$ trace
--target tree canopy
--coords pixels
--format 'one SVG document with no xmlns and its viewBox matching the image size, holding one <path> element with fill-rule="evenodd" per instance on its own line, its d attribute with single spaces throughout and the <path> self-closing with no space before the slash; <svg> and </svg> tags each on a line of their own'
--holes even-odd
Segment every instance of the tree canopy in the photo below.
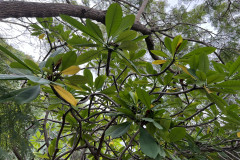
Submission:
<svg viewBox="0 0 240 160">
<path fill-rule="evenodd" d="M 206 0 L 201 3 L 189 0 L 185 0 L 177 6 L 171 8 L 167 7 L 167 1 L 146 0 L 142 1 L 131 0 L 95 1 L 82 1 L 81 3 L 67 0 L 66 3 L 55 3 L 4 1 L 0 1 L 0 19 L 6 23 L 12 23 L 26 27 L 32 34 L 49 47 L 40 63 L 20 55 L 4 43 L 0 43 L 0 56 L 9 59 L 5 64 L 1 61 L 0 67 L 6 71 L 0 73 L 0 80 L 4 83 L 0 87 L 4 91 L 0 95 L 0 119 L 5 120 L 0 125 L 0 152 L 4 160 L 15 157 L 20 160 L 25 159 L 49 159 L 53 160 L 68 159 L 116 159 L 120 160 L 137 159 L 171 159 L 175 160 L 184 159 L 239 159 L 240 135 L 239 125 L 240 121 L 239 98 L 240 83 L 239 30 L 239 12 L 240 4 L 233 0 Z M 27 19 L 35 16 L 36 21 Z M 6 18 L 19 18 L 18 20 Z M 207 22 L 208 26 L 203 25 Z"/>
</svg>

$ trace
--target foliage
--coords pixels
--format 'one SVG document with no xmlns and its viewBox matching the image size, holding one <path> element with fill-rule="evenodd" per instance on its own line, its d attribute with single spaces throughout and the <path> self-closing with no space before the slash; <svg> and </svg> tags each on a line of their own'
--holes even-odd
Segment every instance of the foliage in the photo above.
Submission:
<svg viewBox="0 0 240 160">
<path fill-rule="evenodd" d="M 121 6 L 114 2 L 107 10 L 105 20 L 105 27 L 88 19 L 85 24 L 65 14 L 59 17 L 69 26 L 64 26 L 60 23 L 54 22 L 53 18 L 38 18 L 39 24 L 32 24 L 36 34 L 41 39 L 45 38 L 50 44 L 57 39 L 67 44 L 67 48 L 60 47 L 47 56 L 45 60 L 38 65 L 32 60 L 21 60 L 4 47 L 0 46 L 1 51 L 16 60 L 9 65 L 15 71 L 11 74 L 0 74 L 0 80 L 26 80 L 26 85 L 22 88 L 1 96 L 0 102 L 29 105 L 27 104 L 34 100 L 41 104 L 45 115 L 41 117 L 43 121 L 43 125 L 31 139 L 35 157 L 46 159 L 67 159 L 80 151 L 81 158 L 90 159 L 206 159 L 219 159 L 223 157 L 227 158 L 235 154 L 228 150 L 235 151 L 239 148 L 238 140 L 239 136 L 239 103 L 237 90 L 240 90 L 239 71 L 239 58 L 234 62 L 229 62 L 225 65 L 211 60 L 210 56 L 216 49 L 212 47 L 200 47 L 190 50 L 186 49 L 190 44 L 179 35 L 173 38 L 165 37 L 164 42 L 165 49 L 150 51 L 160 57 L 156 61 L 149 62 L 142 58 L 146 51 L 141 47 L 142 41 L 149 35 L 143 35 L 131 29 L 134 23 L 134 15 L 123 15 Z M 45 36 L 44 31 L 52 31 Z M 70 26 L 75 28 L 78 32 L 73 31 Z"/>
</svg>

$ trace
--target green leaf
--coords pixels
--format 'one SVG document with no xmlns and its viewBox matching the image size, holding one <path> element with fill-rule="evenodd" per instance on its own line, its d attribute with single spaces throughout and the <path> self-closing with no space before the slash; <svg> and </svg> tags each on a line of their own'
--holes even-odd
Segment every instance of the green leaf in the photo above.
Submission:
<svg viewBox="0 0 240 160">
<path fill-rule="evenodd" d="M 227 89 L 240 90 L 240 80 L 230 80 L 223 82 L 215 85 L 214 87 L 225 88 Z"/>
<path fill-rule="evenodd" d="M 51 143 L 48 148 L 48 152 L 50 156 L 52 156 L 55 150 L 56 140 L 56 138 L 54 138 L 51 142 Z"/>
<path fill-rule="evenodd" d="M 219 63 L 218 63 L 214 61 L 211 61 L 214 67 L 215 71 L 219 72 L 220 73 L 224 73 L 224 69 L 223 71 L 224 65 Z"/>
<path fill-rule="evenodd" d="M 183 56 L 182 59 L 187 59 L 194 55 L 197 55 L 202 54 L 202 53 L 207 55 L 214 52 L 216 49 L 217 48 L 211 47 L 201 47 L 203 48 L 198 48 Z"/>
<path fill-rule="evenodd" d="M 87 83 L 88 83 L 91 88 L 93 85 L 93 76 L 90 70 L 89 69 L 85 69 L 84 72 L 84 77 L 87 77 L 88 81 Z"/>
<path fill-rule="evenodd" d="M 103 37 L 102 32 L 97 24 L 93 23 L 91 20 L 87 19 L 86 22 L 86 26 L 92 33 L 96 39 L 100 39 L 98 40 L 103 42 L 104 41 Z"/>
<path fill-rule="evenodd" d="M 127 30 L 121 33 L 120 34 L 117 38 L 115 42 L 116 43 L 125 41 L 129 41 L 135 38 L 137 34 L 137 32 L 132 30 Z"/>
<path fill-rule="evenodd" d="M 27 80 L 26 76 L 24 75 L 18 75 L 4 74 L 0 74 L 0 80 Z"/>
<path fill-rule="evenodd" d="M 180 140 L 184 138 L 186 134 L 186 129 L 182 127 L 176 127 L 174 128 L 170 131 L 169 137 L 170 141 L 171 142 L 175 142 Z"/>
<path fill-rule="evenodd" d="M 125 41 L 121 43 L 119 47 L 121 49 L 132 51 L 136 51 L 138 48 L 138 46 L 136 42 L 130 41 Z"/>
<path fill-rule="evenodd" d="M 88 79 L 85 77 L 81 75 L 74 75 L 70 77 L 65 77 L 65 79 L 71 82 L 71 83 L 76 85 L 80 85 L 84 84 L 88 82 Z"/>
<path fill-rule="evenodd" d="M 111 4 L 107 11 L 105 18 L 105 22 L 108 38 L 110 38 L 118 29 L 121 23 L 122 19 L 122 10 L 119 4 L 115 3 L 114 3 L 112 4 Z"/>
<path fill-rule="evenodd" d="M 138 97 L 141 101 L 144 105 L 145 103 L 145 106 L 149 109 L 151 109 L 151 102 L 150 95 L 144 90 L 139 88 L 138 87 L 136 91 L 138 96 Z"/>
<path fill-rule="evenodd" d="M 137 42 L 142 40 L 148 37 L 148 35 L 141 35 L 143 36 L 139 36 L 132 40 L 133 42 Z"/>
<path fill-rule="evenodd" d="M 110 127 L 106 130 L 105 135 L 106 136 L 111 136 L 113 138 L 117 138 L 121 136 L 126 133 L 129 129 L 131 125 L 131 124 L 130 122 L 127 122 L 113 126 Z"/>
<path fill-rule="evenodd" d="M 206 74 L 204 72 L 200 71 L 196 71 L 196 76 L 200 79 L 198 80 L 205 81 L 206 79 Z"/>
<path fill-rule="evenodd" d="M 163 127 L 153 119 L 151 118 L 142 118 L 142 120 L 153 123 L 154 126 L 159 129 L 163 129 Z"/>
<path fill-rule="evenodd" d="M 139 139 L 141 151 L 145 154 L 151 158 L 156 158 L 158 154 L 160 151 L 159 147 L 155 140 L 144 128 L 140 127 L 140 137 Z"/>
<path fill-rule="evenodd" d="M 194 56 L 190 57 L 189 62 L 190 68 L 196 70 L 197 70 L 199 63 L 199 56 L 197 55 L 192 55 Z"/>
<path fill-rule="evenodd" d="M 240 66 L 240 55 L 235 62 L 234 60 L 234 62 L 230 67 L 229 72 L 229 76 L 231 76 L 239 70 Z"/>
<path fill-rule="evenodd" d="M 133 119 L 135 118 L 135 115 L 130 109 L 126 108 L 121 107 L 123 108 L 116 107 L 118 108 L 114 108 L 119 112 L 120 112 L 129 117 Z"/>
<path fill-rule="evenodd" d="M 203 53 L 199 55 L 199 63 L 198 68 L 199 70 L 204 72 L 207 73 L 209 69 L 209 60 L 207 54 Z"/>
<path fill-rule="evenodd" d="M 62 66 L 61 70 L 63 71 L 64 70 L 67 68 L 68 68 L 73 65 L 75 64 L 77 57 L 76 53 L 72 51 L 68 52 L 67 53 L 63 55 L 62 60 Z"/>
<path fill-rule="evenodd" d="M 220 97 L 216 95 L 211 93 L 212 94 L 208 94 L 207 92 L 207 96 L 209 100 L 215 103 L 222 112 L 225 112 L 225 109 L 227 105 L 226 101 L 224 100 Z"/>
<path fill-rule="evenodd" d="M 101 43 L 103 42 L 100 40 L 99 40 L 98 36 L 97 38 L 95 33 L 94 33 L 88 28 L 81 23 L 79 22 L 75 19 L 69 16 L 65 15 L 60 15 L 60 16 L 62 19 L 63 20 L 79 30 L 88 35 L 95 41 Z"/>
<path fill-rule="evenodd" d="M 128 15 L 124 17 L 123 17 L 120 25 L 118 29 L 112 36 L 112 37 L 116 37 L 117 36 L 123 31 L 131 28 L 135 21 L 135 16 L 133 15 Z"/>
<path fill-rule="evenodd" d="M 225 79 L 225 75 L 218 73 L 220 74 L 214 74 L 207 77 L 207 84 L 209 84 L 219 82 L 224 80 Z"/>
<path fill-rule="evenodd" d="M 169 37 L 165 37 L 164 42 L 164 43 L 166 47 L 169 51 L 171 54 L 172 52 L 172 46 L 171 48 L 172 43 L 171 39 Z"/>
<path fill-rule="evenodd" d="M 9 101 L 13 101 L 14 97 L 18 94 L 24 91 L 25 90 L 27 89 L 25 88 L 21 88 L 23 89 L 16 90 L 9 93 L 3 94 L 0 98 L 0 103 L 3 103 Z"/>
<path fill-rule="evenodd" d="M 15 60 L 19 63 L 24 66 L 32 72 L 34 71 L 26 64 L 16 56 L 8 50 L 2 46 L 0 44 L 0 50 L 4 53 L 6 54 Z"/>
<path fill-rule="evenodd" d="M 38 71 L 40 71 L 40 69 L 36 63 L 32 60 L 28 59 L 26 59 L 24 60 L 25 64 L 26 64 L 32 69 Z"/>
<path fill-rule="evenodd" d="M 179 35 L 175 37 L 172 42 L 171 46 L 172 50 L 172 54 L 174 54 L 181 44 L 183 40 L 181 36 L 182 35 Z"/>
<path fill-rule="evenodd" d="M 40 85 L 36 85 L 38 86 L 33 86 L 26 88 L 26 89 L 15 96 L 14 99 L 17 102 L 15 103 L 21 104 L 28 103 L 37 98 L 40 93 Z"/>
<path fill-rule="evenodd" d="M 163 57 L 168 58 L 168 55 L 162 51 L 158 50 L 151 50 L 152 53 L 158 56 L 159 56 Z"/>
<path fill-rule="evenodd" d="M 133 63 L 133 62 L 129 60 L 129 59 L 125 57 L 121 50 L 118 50 L 116 51 L 123 59 L 124 60 L 127 62 L 127 66 L 129 64 L 132 69 L 138 74 L 140 74 L 140 73 L 136 67 Z"/>
<path fill-rule="evenodd" d="M 101 75 L 97 77 L 95 81 L 95 88 L 96 90 L 100 90 L 102 87 L 105 81 L 106 77 L 105 75 Z"/>
<path fill-rule="evenodd" d="M 28 75 L 26 75 L 26 78 L 36 83 L 41 84 L 50 84 L 50 81 L 46 79 L 34 76 Z"/>
<path fill-rule="evenodd" d="M 93 58 L 97 57 L 97 56 L 100 51 L 94 50 L 90 50 L 92 51 L 88 51 L 84 53 L 83 53 L 80 55 L 78 57 L 76 61 L 76 65 L 85 64 L 83 63 L 90 62 Z"/>
</svg>

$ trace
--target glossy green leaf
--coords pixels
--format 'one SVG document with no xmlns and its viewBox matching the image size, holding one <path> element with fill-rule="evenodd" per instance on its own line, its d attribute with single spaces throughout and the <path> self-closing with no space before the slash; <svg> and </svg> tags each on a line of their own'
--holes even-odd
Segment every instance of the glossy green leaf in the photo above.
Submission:
<svg viewBox="0 0 240 160">
<path fill-rule="evenodd" d="M 224 73 L 224 69 L 223 71 L 224 65 L 219 63 L 218 63 L 214 61 L 212 61 L 213 66 L 215 70 L 216 71 L 220 73 Z"/>
<path fill-rule="evenodd" d="M 215 85 L 214 87 L 224 88 L 229 89 L 240 90 L 240 80 L 230 80 L 223 82 Z"/>
<path fill-rule="evenodd" d="M 38 71 L 40 71 L 40 69 L 38 65 L 32 60 L 28 59 L 26 59 L 24 60 L 25 64 L 26 64 L 32 69 Z"/>
<path fill-rule="evenodd" d="M 231 76 L 238 71 L 239 71 L 240 65 L 240 55 L 235 62 L 234 60 L 234 62 L 231 66 L 229 70 L 229 76 Z"/>
<path fill-rule="evenodd" d="M 64 78 L 73 84 L 77 85 L 81 85 L 87 83 L 88 81 L 89 80 L 85 77 L 81 75 L 74 75 L 70 77 L 66 77 Z"/>
<path fill-rule="evenodd" d="M 169 137 L 170 141 L 171 142 L 175 142 L 180 140 L 184 138 L 186 134 L 186 129 L 182 127 L 176 127 L 174 128 L 170 131 Z"/>
<path fill-rule="evenodd" d="M 223 74 L 214 74 L 207 77 L 207 84 L 209 84 L 219 82 L 224 80 L 225 79 L 225 75 Z"/>
<path fill-rule="evenodd" d="M 132 51 L 136 51 L 138 48 L 137 43 L 132 41 L 125 41 L 121 43 L 119 47 L 120 49 Z"/>
<path fill-rule="evenodd" d="M 138 97 L 141 101 L 144 105 L 145 103 L 145 106 L 149 109 L 151 109 L 151 102 L 150 95 L 144 90 L 139 88 L 138 87 L 136 91 L 138 96 Z"/>
<path fill-rule="evenodd" d="M 119 107 L 114 109 L 118 110 L 117 111 L 124 115 L 129 117 L 133 119 L 135 118 L 135 114 L 131 111 L 131 109 L 121 107 L 120 109 Z"/>
<path fill-rule="evenodd" d="M 196 71 L 196 76 L 200 79 L 198 80 L 205 81 L 206 79 L 206 74 L 202 71 Z"/>
<path fill-rule="evenodd" d="M 84 78 L 85 76 L 88 80 L 88 82 L 87 82 L 91 88 L 93 85 L 93 76 L 90 70 L 89 69 L 85 69 L 84 72 Z"/>
<path fill-rule="evenodd" d="M 26 64 L 16 56 L 8 50 L 2 46 L 0 44 L 0 49 L 1 51 L 9 56 L 15 60 L 19 63 L 24 66 L 28 69 L 33 72 L 33 70 Z"/>
<path fill-rule="evenodd" d="M 50 81 L 46 79 L 34 76 L 28 75 L 26 75 L 26 77 L 27 79 L 32 81 L 33 82 L 40 84 L 50 84 Z"/>
<path fill-rule="evenodd" d="M 129 129 L 131 125 L 131 124 L 130 122 L 127 122 L 113 126 L 110 127 L 106 130 L 105 135 L 106 136 L 111 136 L 113 138 L 117 138 L 125 134 Z"/>
<path fill-rule="evenodd" d="M 169 37 L 165 37 L 164 42 L 165 45 L 169 52 L 172 53 L 172 45 L 171 47 L 172 43 L 172 42 L 170 38 Z"/>
<path fill-rule="evenodd" d="M 196 70 L 197 70 L 199 63 L 199 56 L 197 55 L 192 55 L 194 56 L 190 57 L 189 62 L 190 68 Z"/>
<path fill-rule="evenodd" d="M 76 65 L 85 64 L 83 63 L 89 62 L 93 59 L 97 57 L 97 56 L 100 51 L 92 50 L 90 51 L 85 52 L 78 56 L 77 60 L 76 61 Z"/>
<path fill-rule="evenodd" d="M 129 41 L 135 38 L 137 34 L 137 32 L 132 30 L 127 30 L 125 31 L 121 33 L 120 33 L 115 42 L 116 43 L 125 41 Z"/>
<path fill-rule="evenodd" d="M 112 36 L 112 37 L 116 37 L 117 36 L 123 31 L 131 28 L 135 21 L 135 16 L 133 15 L 125 15 L 127 16 L 123 17 L 120 25 L 118 29 Z"/>
<path fill-rule="evenodd" d="M 141 151 L 145 154 L 151 158 L 156 158 L 160 150 L 158 145 L 155 140 L 144 128 L 140 127 L 140 137 L 139 139 Z"/>
<path fill-rule="evenodd" d="M 118 29 L 121 23 L 122 19 L 122 10 L 119 4 L 115 3 L 114 3 L 110 5 L 107 11 L 105 18 L 105 23 L 108 37 L 110 38 Z"/>
<path fill-rule="evenodd" d="M 25 90 L 27 88 L 23 88 L 18 90 L 17 90 L 7 93 L 3 94 L 0 98 L 0 103 L 3 103 L 9 101 L 13 101 L 16 95 L 17 95 Z"/>
<path fill-rule="evenodd" d="M 137 68 L 133 63 L 133 62 L 129 60 L 129 59 L 125 57 L 121 50 L 117 50 L 117 52 L 123 59 L 124 60 L 127 62 L 127 66 L 129 63 L 130 68 L 132 68 L 137 74 L 141 74 L 140 73 Z"/>
<path fill-rule="evenodd" d="M 18 75 L 4 74 L 0 74 L 0 80 L 27 80 L 26 76 L 24 75 Z"/>
<path fill-rule="evenodd" d="M 151 50 L 152 53 L 158 56 L 159 56 L 167 58 L 169 57 L 167 54 L 162 51 L 158 50 Z"/>
<path fill-rule="evenodd" d="M 73 51 L 69 51 L 71 52 L 67 52 L 67 53 L 63 55 L 62 60 L 62 66 L 61 70 L 65 70 L 65 69 L 70 67 L 71 66 L 75 64 L 77 57 L 76 53 Z"/>
<path fill-rule="evenodd" d="M 132 40 L 133 42 L 137 42 L 147 38 L 149 36 L 147 35 L 141 35 L 143 36 L 139 36 Z"/>
<path fill-rule="evenodd" d="M 90 36 L 93 40 L 97 42 L 102 43 L 102 40 L 101 42 L 97 36 L 96 38 L 96 34 L 91 31 L 91 30 L 75 19 L 69 16 L 65 15 L 60 15 L 60 16 L 62 19 L 63 20 L 66 22 L 67 22 L 74 27 L 86 34 Z"/>
<path fill-rule="evenodd" d="M 216 49 L 217 48 L 211 47 L 201 47 L 203 48 L 198 48 L 183 56 L 182 59 L 186 59 L 189 58 L 195 54 L 195 55 L 206 54 L 207 55 L 214 52 Z"/>
<path fill-rule="evenodd" d="M 40 85 L 36 85 L 38 86 L 32 86 L 27 88 L 23 91 L 18 94 L 14 97 L 14 101 L 16 101 L 16 103 L 21 104 L 28 103 L 37 98 L 40 93 Z"/>
<path fill-rule="evenodd" d="M 91 20 L 87 19 L 86 22 L 86 27 L 91 31 L 92 35 L 94 35 L 95 38 L 98 39 L 103 42 L 104 41 L 102 32 L 97 24 L 93 23 Z"/>
<path fill-rule="evenodd" d="M 199 57 L 199 63 L 198 68 L 199 70 L 204 72 L 207 73 L 209 69 L 209 60 L 207 54 L 203 53 L 204 54 L 200 54 Z"/>
<path fill-rule="evenodd" d="M 163 129 L 163 127 L 153 119 L 151 118 L 142 118 L 142 120 L 153 123 L 154 126 L 159 129 Z"/>
<path fill-rule="evenodd" d="M 96 90 L 100 90 L 102 87 L 105 81 L 106 77 L 105 75 L 101 75 L 97 77 L 94 84 Z"/>
<path fill-rule="evenodd" d="M 207 96 L 209 100 L 215 103 L 222 112 L 224 112 L 227 105 L 226 101 L 224 100 L 220 97 L 215 94 L 211 93 L 209 95 L 207 92 Z"/>
</svg>

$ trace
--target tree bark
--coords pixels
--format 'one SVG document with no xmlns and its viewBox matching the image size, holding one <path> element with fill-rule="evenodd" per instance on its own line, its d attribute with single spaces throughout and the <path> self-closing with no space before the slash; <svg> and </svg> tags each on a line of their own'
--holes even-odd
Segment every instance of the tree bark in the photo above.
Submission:
<svg viewBox="0 0 240 160">
<path fill-rule="evenodd" d="M 53 17 L 58 16 L 61 14 L 65 14 L 71 16 L 82 18 L 88 18 L 94 20 L 95 20 L 104 24 L 105 22 L 105 11 L 102 11 L 91 8 L 84 6 L 59 3 L 46 3 L 30 2 L 8 1 L 2 1 L 4 2 L 0 2 L 0 19 L 9 18 L 31 17 Z M 145 27 L 144 25 L 135 23 L 132 29 L 140 32 L 144 34 L 151 34 L 151 30 Z"/>
<path fill-rule="evenodd" d="M 10 18 L 31 17 L 55 17 L 61 15 L 59 14 L 64 14 L 75 17 L 84 18 L 88 18 L 92 20 L 95 20 L 104 24 L 105 22 L 105 17 L 106 11 L 97 10 L 95 9 L 84 6 L 59 3 L 45 3 L 31 2 L 9 1 L 5 1 L 1 2 L 0 0 L 0 19 Z M 131 29 L 140 32 L 144 35 L 148 35 L 150 36 L 146 39 L 146 43 L 148 47 L 148 49 L 154 50 L 154 44 L 151 38 L 152 31 L 151 30 L 140 23 L 134 23 L 134 24 Z M 149 50 L 150 54 L 154 60 L 158 59 L 158 57 L 150 52 L 150 50 Z"/>
</svg>

